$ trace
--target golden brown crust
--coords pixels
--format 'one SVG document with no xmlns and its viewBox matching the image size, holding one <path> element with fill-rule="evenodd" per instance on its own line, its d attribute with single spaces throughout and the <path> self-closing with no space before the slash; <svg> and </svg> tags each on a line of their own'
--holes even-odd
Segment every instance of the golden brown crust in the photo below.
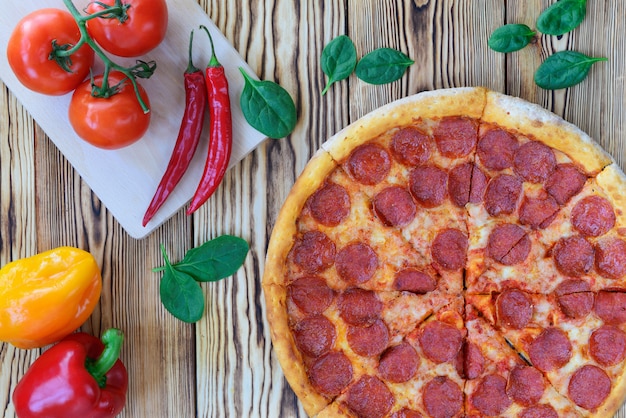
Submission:
<svg viewBox="0 0 626 418">
<path fill-rule="evenodd" d="M 520 134 L 540 141 L 564 153 L 585 170 L 588 175 L 595 175 L 612 162 L 611 158 L 598 144 L 579 128 L 565 121 L 558 116 L 539 106 L 517 98 L 490 91 L 487 95 L 486 107 L 482 116 L 483 122 L 495 124 L 505 129 L 515 131 Z"/>
<path fill-rule="evenodd" d="M 626 177 L 622 170 L 614 163 L 613 163 L 600 172 L 596 178 L 596 182 L 605 193 L 612 203 L 616 213 L 616 228 L 622 228 L 626 227 L 626 213 L 624 213 L 624 208 L 626 208 Z"/>
<path fill-rule="evenodd" d="M 337 161 L 343 161 L 355 147 L 396 127 L 406 126 L 420 119 L 438 119 L 443 117 L 461 115 L 477 119 L 482 115 L 485 104 L 486 89 L 478 87 L 476 88 L 458 88 L 443 90 L 422 92 L 394 102 L 375 110 L 339 132 L 322 145 Z"/>
<path fill-rule="evenodd" d="M 328 174 L 335 168 L 336 164 L 328 153 L 320 149 L 313 156 L 296 181 L 285 201 L 274 226 L 267 253 L 263 279 L 263 285 L 270 284 L 284 284 L 283 274 L 284 262 L 293 244 L 296 233 L 296 220 L 303 208 L 307 199 L 323 182 Z"/>
<path fill-rule="evenodd" d="M 608 418 L 613 417 L 622 405 L 626 396 L 626 380 L 622 373 L 620 377 L 612 379 L 612 388 L 608 397 L 599 409 L 593 416 L 597 418 Z"/>
<path fill-rule="evenodd" d="M 287 290 L 285 286 L 270 284 L 264 284 L 263 288 L 266 302 L 267 319 L 270 325 L 270 331 L 274 350 L 283 370 L 285 376 L 295 394 L 301 402 L 304 409 L 309 416 L 314 416 L 327 406 L 329 401 L 318 393 L 310 384 L 303 360 L 293 338 L 290 330 L 286 304 Z"/>
<path fill-rule="evenodd" d="M 284 270 L 284 262 L 293 244 L 296 233 L 296 220 L 305 204 L 307 199 L 323 182 L 326 177 L 336 166 L 329 154 L 322 150 L 318 150 L 311 159 L 297 180 L 289 194 L 279 214 L 273 230 L 268 249 L 262 284 L 266 302 L 267 317 L 270 327 L 273 346 L 286 378 L 299 399 L 308 415 L 313 416 L 325 407 L 329 401 L 317 393 L 310 384 L 302 357 L 296 347 L 290 330 L 286 302 L 286 292 Z"/>
<path fill-rule="evenodd" d="M 343 417 L 348 418 L 355 416 L 344 406 L 340 402 L 336 401 L 329 405 L 321 411 L 319 413 L 315 418 L 339 418 Z"/>
</svg>

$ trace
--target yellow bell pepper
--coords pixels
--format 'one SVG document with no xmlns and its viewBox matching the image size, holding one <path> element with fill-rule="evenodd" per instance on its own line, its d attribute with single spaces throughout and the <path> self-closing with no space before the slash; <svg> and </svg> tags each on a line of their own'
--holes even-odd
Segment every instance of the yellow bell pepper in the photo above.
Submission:
<svg viewBox="0 0 626 418">
<path fill-rule="evenodd" d="M 8 342 L 19 348 L 38 348 L 58 341 L 73 332 L 83 324 L 91 314 L 99 300 L 102 287 L 101 273 L 96 261 L 90 253 L 77 248 L 64 246 L 56 248 L 30 257 L 17 260 L 7 264 L 0 269 L 0 341 Z"/>
</svg>

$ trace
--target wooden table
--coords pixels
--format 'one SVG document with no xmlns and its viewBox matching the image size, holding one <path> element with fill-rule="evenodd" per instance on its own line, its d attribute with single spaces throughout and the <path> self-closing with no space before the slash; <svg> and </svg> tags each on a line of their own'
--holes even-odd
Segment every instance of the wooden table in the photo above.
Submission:
<svg viewBox="0 0 626 418">
<path fill-rule="evenodd" d="M 293 134 L 282 140 L 269 140 L 227 173 L 225 180 L 213 198 L 193 216 L 187 217 L 182 210 L 143 241 L 130 238 L 5 86 L 0 86 L 0 264 L 64 244 L 85 248 L 95 256 L 102 270 L 104 286 L 100 304 L 82 329 L 95 335 L 114 325 L 127 334 L 122 356 L 131 377 L 124 417 L 282 417 L 305 416 L 283 375 L 272 351 L 260 283 L 268 239 L 280 207 L 301 170 L 318 146 L 342 127 L 383 104 L 423 90 L 481 85 L 537 103 L 577 125 L 599 142 L 624 169 L 626 162 L 626 108 L 625 104 L 626 4 L 621 0 L 589 0 L 587 18 L 574 32 L 559 37 L 541 36 L 521 52 L 505 55 L 489 50 L 486 39 L 495 28 L 505 23 L 525 23 L 534 28 L 537 16 L 552 0 L 505 1 L 501 0 L 336 0 L 332 1 L 199 0 L 203 8 L 262 79 L 276 80 L 294 96 L 300 120 Z M 238 235 L 250 242 L 251 250 L 243 268 L 232 278 L 203 286 L 207 302 L 205 317 L 195 325 L 183 324 L 164 310 L 159 299 L 159 275 L 150 271 L 163 263 L 158 244 L 164 243 L 172 261 L 179 260 L 187 250 L 223 233 Z M 379 46 L 400 49 L 417 61 L 400 81 L 381 86 L 366 85 L 354 76 L 336 85 L 323 97 L 320 93 L 326 81 L 318 62 L 323 48 L 334 37 L 345 33 L 354 40 L 359 57 Z M 591 55 L 608 57 L 610 61 L 596 65 L 583 83 L 567 90 L 545 91 L 535 86 L 532 74 L 543 59 L 552 52 L 571 48 Z M 18 380 L 41 351 L 24 351 L 3 343 L 0 347 L 0 410 L 5 418 L 16 416 L 9 397 Z M 624 407 L 617 416 L 626 416 Z"/>
</svg>

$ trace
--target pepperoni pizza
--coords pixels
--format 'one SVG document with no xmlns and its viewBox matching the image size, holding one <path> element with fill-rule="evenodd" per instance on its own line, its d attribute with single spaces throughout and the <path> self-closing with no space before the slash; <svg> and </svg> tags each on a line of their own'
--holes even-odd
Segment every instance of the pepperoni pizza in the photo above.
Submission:
<svg viewBox="0 0 626 418">
<path fill-rule="evenodd" d="M 554 417 L 613 416 L 626 395 L 626 221 L 625 208 L 626 178 L 613 160 L 583 132 L 536 105 L 480 88 L 460 88 L 421 93 L 380 108 L 334 136 L 312 157 L 293 187 L 277 219 L 269 244 L 263 284 L 273 345 L 287 379 L 310 417 L 456 417 L 467 416 Z"/>
</svg>

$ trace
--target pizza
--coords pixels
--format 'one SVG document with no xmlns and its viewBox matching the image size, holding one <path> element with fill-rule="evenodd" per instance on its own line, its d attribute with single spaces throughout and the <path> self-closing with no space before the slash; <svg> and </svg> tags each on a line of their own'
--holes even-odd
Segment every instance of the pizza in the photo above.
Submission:
<svg viewBox="0 0 626 418">
<path fill-rule="evenodd" d="M 608 154 L 581 130 L 534 104 L 482 88 L 458 88 L 419 93 L 382 107 L 349 126 L 323 144 L 298 177 L 277 218 L 269 243 L 262 285 L 273 346 L 284 374 L 307 414 L 313 417 L 558 417 L 613 416 L 626 397 L 626 203 L 626 177 Z"/>
</svg>

